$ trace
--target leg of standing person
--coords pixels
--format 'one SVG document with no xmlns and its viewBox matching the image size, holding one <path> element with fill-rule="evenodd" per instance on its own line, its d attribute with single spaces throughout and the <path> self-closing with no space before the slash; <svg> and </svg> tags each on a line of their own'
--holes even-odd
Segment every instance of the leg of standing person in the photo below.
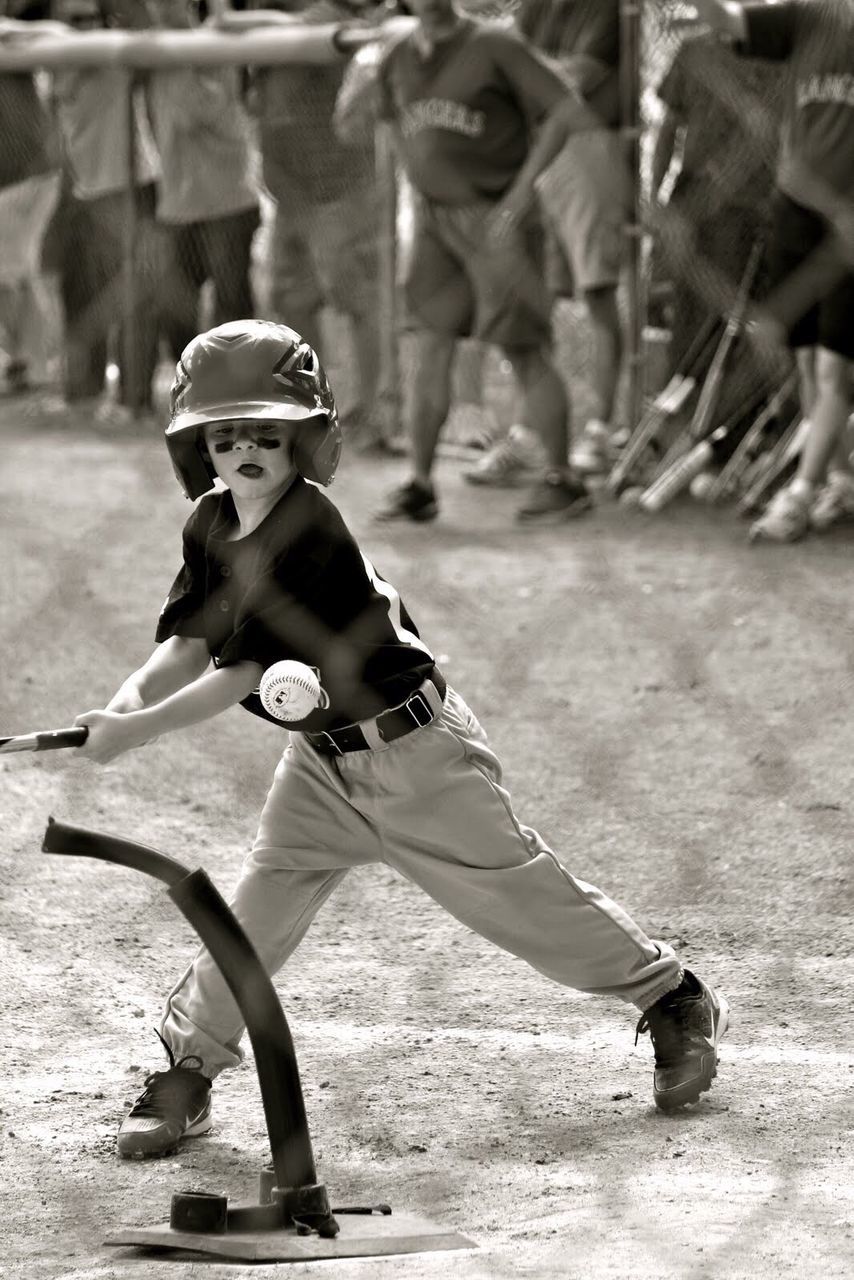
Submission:
<svg viewBox="0 0 854 1280">
<path fill-rule="evenodd" d="M 223 217 L 207 220 L 199 224 L 200 247 L 206 266 L 206 274 L 213 284 L 213 313 L 210 323 L 217 325 L 228 321 L 249 318 L 256 314 L 251 282 L 252 247 L 255 234 L 260 224 L 259 208 L 255 206 Z"/>
<path fill-rule="evenodd" d="M 59 286 L 64 325 L 63 395 L 68 404 L 84 404 L 100 397 L 104 388 L 107 351 L 106 336 L 100 324 L 97 303 L 103 277 L 101 241 L 91 202 L 77 199 L 66 186 L 55 221 L 56 259 L 59 266 Z"/>
<path fill-rule="evenodd" d="M 364 448 L 384 441 L 383 424 L 378 420 L 381 373 L 379 310 L 379 257 L 378 230 L 380 219 L 376 187 L 352 191 L 346 199 L 330 200 L 317 205 L 308 232 L 315 273 L 327 304 L 347 318 L 354 357 L 354 397 L 342 418 L 344 434 Z"/>
<path fill-rule="evenodd" d="M 59 175 L 54 171 L 25 179 L 0 190 L 0 266 L 4 279 L 0 305 L 0 324 L 5 332 L 4 342 L 7 358 L 5 374 L 8 391 L 19 392 L 47 379 L 49 357 L 53 344 L 53 320 L 47 291 L 42 276 L 42 250 L 46 232 L 56 206 L 59 193 Z"/>
<path fill-rule="evenodd" d="M 207 274 L 200 236 L 200 223 L 162 224 L 160 230 L 162 253 L 160 313 L 162 330 L 173 358 L 177 360 L 187 345 L 198 332 L 199 326 L 200 292 Z"/>
<path fill-rule="evenodd" d="M 595 412 L 576 439 L 570 456 L 573 467 L 586 474 L 602 474 L 613 462 L 614 415 L 623 353 L 623 332 L 617 304 L 617 292 L 624 255 L 624 232 L 629 182 L 619 137 L 613 130 L 603 128 L 573 135 L 537 183 L 541 202 L 569 262 L 576 291 L 584 298 L 592 338 L 592 374 L 590 380 Z"/>
<path fill-rule="evenodd" d="M 852 404 L 852 369 L 854 365 L 854 332 L 850 323 L 854 308 L 854 275 L 827 223 L 816 214 L 782 196 L 774 202 L 772 285 L 764 305 L 772 321 L 787 332 L 789 344 L 796 349 L 812 349 L 811 357 L 798 357 L 802 383 L 801 402 L 809 407 L 809 427 L 794 479 L 776 494 L 750 530 L 750 540 L 791 542 L 805 535 L 810 527 L 825 529 L 842 517 L 854 513 L 854 488 L 844 440 Z"/>
<path fill-rule="evenodd" d="M 161 328 L 158 312 L 159 246 L 159 229 L 155 220 L 156 192 L 154 184 L 146 184 L 135 191 L 136 213 L 134 252 L 132 265 L 134 297 L 132 324 L 133 354 L 126 345 L 124 312 L 117 336 L 119 375 L 119 402 L 131 411 L 151 412 L 153 408 L 153 382 L 158 359 Z M 122 294 L 127 287 L 123 253 L 122 276 Z"/>
<path fill-rule="evenodd" d="M 587 488 L 568 465 L 570 402 L 564 380 L 553 362 L 551 322 L 552 300 L 543 271 L 543 228 L 538 218 L 531 218 L 498 241 L 483 238 L 484 212 L 476 210 L 452 213 L 448 219 L 447 238 L 468 261 L 475 297 L 475 331 L 478 338 L 499 348 L 511 366 L 520 391 L 520 418 L 539 436 L 545 467 L 516 516 L 521 521 L 542 523 L 569 518 L 588 510 L 592 502 Z"/>
<path fill-rule="evenodd" d="M 311 210 L 302 211 L 297 205 L 287 206 L 282 202 L 276 205 L 271 238 L 271 308 L 272 318 L 288 326 L 305 338 L 323 358 L 322 330 L 321 319 L 324 301 L 322 288 L 317 278 L 304 221 L 311 218 Z"/>
<path fill-rule="evenodd" d="M 413 201 L 412 237 L 405 263 L 404 293 L 409 319 L 413 326 L 404 410 L 405 425 L 411 453 L 411 479 L 389 495 L 385 505 L 374 514 L 379 521 L 405 519 L 419 521 L 434 519 L 439 510 L 433 480 L 433 468 L 439 439 L 451 406 L 453 368 L 458 338 L 470 335 L 476 298 L 462 258 L 453 253 L 446 240 L 439 212 L 417 196 Z"/>
</svg>

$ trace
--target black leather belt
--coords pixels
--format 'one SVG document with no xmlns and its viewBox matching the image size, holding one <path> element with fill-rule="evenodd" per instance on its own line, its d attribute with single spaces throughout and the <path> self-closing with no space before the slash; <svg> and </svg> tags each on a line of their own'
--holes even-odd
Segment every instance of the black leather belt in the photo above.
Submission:
<svg viewBox="0 0 854 1280">
<path fill-rule="evenodd" d="M 363 725 L 372 726 L 382 743 L 390 743 L 421 727 L 425 727 L 434 721 L 437 715 L 423 691 L 423 685 L 400 705 L 381 713 L 371 721 L 358 723 L 335 730 L 303 734 L 307 741 L 321 754 L 332 756 L 373 749 L 373 745 L 364 732 Z M 440 673 L 435 669 L 423 684 L 431 684 L 443 702 L 446 690 L 446 683 Z"/>
</svg>

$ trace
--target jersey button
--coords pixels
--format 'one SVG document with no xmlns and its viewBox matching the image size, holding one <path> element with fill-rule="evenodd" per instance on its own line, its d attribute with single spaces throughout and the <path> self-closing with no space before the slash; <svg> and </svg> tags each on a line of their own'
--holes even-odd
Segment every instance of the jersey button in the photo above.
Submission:
<svg viewBox="0 0 854 1280">
<path fill-rule="evenodd" d="M 219 604 L 219 609 L 223 612 L 228 612 L 230 607 L 228 601 L 222 600 Z"/>
<path fill-rule="evenodd" d="M 230 566 L 226 565 L 221 565 L 220 570 L 221 576 L 225 577 L 229 577 L 232 571 Z"/>
</svg>

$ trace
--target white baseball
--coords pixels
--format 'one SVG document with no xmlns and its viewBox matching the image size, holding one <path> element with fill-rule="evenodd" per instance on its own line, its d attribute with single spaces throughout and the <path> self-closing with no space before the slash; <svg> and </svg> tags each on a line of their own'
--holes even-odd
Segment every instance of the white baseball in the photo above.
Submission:
<svg viewBox="0 0 854 1280">
<path fill-rule="evenodd" d="M 259 687 L 259 695 L 264 709 L 274 718 L 283 722 L 296 722 L 302 720 L 318 707 L 328 707 L 329 700 L 314 669 L 295 660 L 283 660 L 273 664 L 264 672 Z"/>
<path fill-rule="evenodd" d="M 704 471 L 695 476 L 691 481 L 689 490 L 692 497 L 699 501 L 707 501 L 710 497 L 717 480 L 716 474 L 712 472 Z"/>
</svg>

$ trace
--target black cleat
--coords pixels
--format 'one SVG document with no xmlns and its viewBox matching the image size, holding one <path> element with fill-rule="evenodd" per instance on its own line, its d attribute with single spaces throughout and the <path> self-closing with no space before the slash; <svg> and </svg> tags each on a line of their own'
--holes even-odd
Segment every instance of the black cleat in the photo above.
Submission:
<svg viewBox="0 0 854 1280">
<path fill-rule="evenodd" d="M 682 983 L 677 989 L 666 994 L 641 1016 L 636 1029 L 636 1043 L 639 1036 L 649 1030 L 655 1054 L 654 1086 L 653 1093 L 656 1106 L 667 1112 L 698 1101 L 701 1093 L 709 1090 L 717 1073 L 718 1045 L 728 1027 L 729 1011 L 728 1002 L 686 969 Z"/>
<path fill-rule="evenodd" d="M 531 491 L 527 500 L 517 511 L 516 519 L 523 523 L 548 525 L 561 523 L 588 511 L 593 505 L 592 497 L 585 483 L 569 469 L 548 471 Z"/>
<path fill-rule="evenodd" d="M 416 522 L 430 521 L 438 516 L 438 506 L 433 488 L 414 480 L 389 494 L 386 506 L 375 512 L 374 519 L 381 522 L 386 522 L 406 519 Z"/>
<path fill-rule="evenodd" d="M 211 1080 L 201 1073 L 202 1060 L 192 1055 L 185 1056 L 176 1063 L 170 1049 L 166 1046 L 170 1061 L 170 1069 L 153 1073 L 146 1078 L 146 1088 L 134 1104 L 119 1128 L 117 1146 L 118 1154 L 126 1158 L 144 1159 L 163 1156 L 173 1152 L 182 1138 L 195 1136 L 208 1132 L 212 1125 L 210 1100 Z"/>
</svg>

